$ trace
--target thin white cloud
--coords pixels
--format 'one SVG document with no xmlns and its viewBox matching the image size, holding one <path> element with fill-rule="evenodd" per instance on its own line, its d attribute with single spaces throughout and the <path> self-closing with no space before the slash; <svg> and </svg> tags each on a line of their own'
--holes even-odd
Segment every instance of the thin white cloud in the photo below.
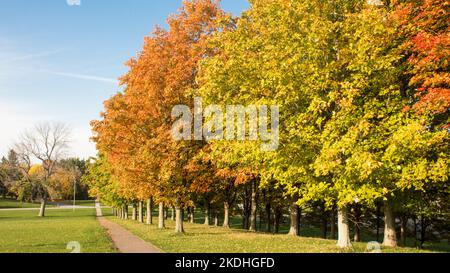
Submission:
<svg viewBox="0 0 450 273">
<path fill-rule="evenodd" d="M 52 56 L 67 50 L 63 48 L 45 51 L 31 53 L 27 53 L 19 52 L 15 49 L 13 45 L 2 46 L 0 43 L 0 88 L 4 88 L 4 85 L 14 80 L 18 77 L 22 77 L 32 75 L 31 73 L 37 72 L 36 66 L 41 66 L 46 63 L 46 57 Z"/>
<path fill-rule="evenodd" d="M 85 80 L 88 80 L 101 82 L 112 83 L 118 85 L 119 83 L 119 81 L 117 79 L 102 77 L 97 76 L 93 75 L 78 74 L 74 73 L 70 73 L 51 71 L 46 71 L 49 73 L 55 75 L 73 78 Z"/>
<path fill-rule="evenodd" d="M 58 49 L 54 50 L 35 53 L 27 54 L 24 55 L 11 57 L 11 58 L 3 62 L 7 64 L 14 62 L 29 60 L 33 60 L 32 59 L 45 57 L 57 54 L 64 51 L 64 49 Z"/>
<path fill-rule="evenodd" d="M 67 50 L 67 48 L 63 48 L 27 54 L 20 54 L 9 49 L 4 49 L 0 48 L 0 82 L 10 79 L 15 75 L 20 75 L 31 72 L 40 72 L 54 75 L 78 79 L 108 83 L 118 85 L 119 81 L 113 78 L 103 77 L 89 74 L 71 73 L 56 70 L 50 70 L 45 66 L 49 67 L 45 61 L 45 57 L 51 56 L 63 52 Z M 34 59 L 44 58 L 44 62 L 41 60 L 37 60 L 39 65 L 32 65 L 36 63 Z"/>
</svg>

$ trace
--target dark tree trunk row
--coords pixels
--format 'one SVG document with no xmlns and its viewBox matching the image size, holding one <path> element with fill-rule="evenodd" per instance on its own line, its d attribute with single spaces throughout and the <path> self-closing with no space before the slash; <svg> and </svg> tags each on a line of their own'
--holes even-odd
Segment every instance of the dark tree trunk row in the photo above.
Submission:
<svg viewBox="0 0 450 273">
<path fill-rule="evenodd" d="M 244 189 L 244 198 L 242 199 L 243 227 L 255 233 L 258 229 L 257 220 L 259 211 L 259 230 L 263 230 L 263 221 L 267 232 L 279 233 L 283 218 L 283 206 L 273 202 L 267 195 L 267 191 L 262 191 L 261 202 L 265 205 L 259 208 L 258 199 L 259 180 L 255 179 Z M 338 238 L 338 247 L 351 247 L 349 222 L 353 221 L 354 241 L 361 242 L 361 225 L 365 214 L 360 205 L 352 205 L 352 213 L 349 217 L 349 207 L 337 208 L 337 220 L 336 216 L 336 209 L 326 211 L 325 203 L 319 204 L 321 234 L 322 238 L 328 238 L 329 232 L 332 239 Z M 377 205 L 376 215 L 376 235 L 379 240 L 382 219 L 380 217 L 382 207 L 384 211 L 384 231 L 383 246 L 395 247 L 399 244 L 405 247 L 408 234 L 408 215 L 404 213 L 399 215 L 400 224 L 399 229 L 400 239 L 397 243 L 395 216 L 392 205 L 387 201 L 381 205 Z M 205 204 L 205 225 L 212 224 L 217 227 L 220 223 L 219 216 L 223 213 L 223 220 L 222 227 L 230 228 L 230 205 L 227 200 L 223 202 L 223 211 L 208 200 Z M 193 224 L 195 207 L 187 207 L 187 219 L 184 215 L 185 211 L 179 197 L 172 209 L 172 217 L 175 221 L 175 232 L 180 233 L 184 232 L 184 219 Z M 131 219 L 143 223 L 146 215 L 146 224 L 153 224 L 153 199 L 149 198 L 145 203 L 141 201 L 133 204 Z M 292 236 L 299 236 L 302 210 L 297 204 L 298 198 L 293 198 L 289 207 L 290 220 L 290 229 L 288 234 Z M 416 238 L 421 248 L 426 240 L 426 232 L 429 224 L 425 218 L 421 217 L 418 222 L 414 217 Z M 168 216 L 167 209 L 163 202 L 159 202 L 158 228 L 165 229 L 165 220 Z M 114 209 L 112 214 L 121 219 L 128 219 L 128 204 Z M 44 207 L 46 202 L 42 202 Z"/>
</svg>

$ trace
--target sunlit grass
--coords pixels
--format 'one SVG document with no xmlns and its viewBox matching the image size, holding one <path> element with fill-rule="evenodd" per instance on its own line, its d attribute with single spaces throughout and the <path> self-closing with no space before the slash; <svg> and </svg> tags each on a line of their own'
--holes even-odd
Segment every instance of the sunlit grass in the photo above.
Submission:
<svg viewBox="0 0 450 273">
<path fill-rule="evenodd" d="M 74 241 L 80 242 L 81 247 L 81 252 L 88 253 L 102 253 L 115 252 L 115 249 L 106 232 L 99 224 L 95 217 L 95 209 L 81 209 L 79 210 L 47 210 L 45 218 L 36 217 L 36 211 L 0 211 L 0 246 L 0 253 L 67 253 L 72 251 L 67 249 L 67 243 Z"/>
<path fill-rule="evenodd" d="M 21 202 L 16 200 L 10 199 L 0 199 L 0 209 L 5 209 L 24 208 L 38 208 L 40 207 L 40 203 L 33 203 Z M 50 204 L 49 207 L 52 207 Z"/>
<path fill-rule="evenodd" d="M 310 237 L 293 237 L 283 234 L 273 235 L 275 234 L 255 233 L 237 229 L 227 229 L 220 227 L 205 226 L 201 224 L 193 224 L 185 223 L 185 234 L 178 235 L 173 232 L 174 226 L 174 222 L 169 220 L 166 223 L 166 229 L 162 230 L 157 229 L 157 225 L 147 225 L 129 220 L 119 220 L 112 216 L 107 218 L 119 224 L 128 229 L 141 238 L 152 243 L 166 252 L 171 253 L 333 253 L 344 252 L 336 247 L 336 240 L 322 239 Z M 383 252 L 407 253 L 430 252 L 411 248 L 402 248 L 383 248 Z M 366 252 L 367 243 L 354 243 L 353 248 L 345 251 L 346 252 Z"/>
</svg>

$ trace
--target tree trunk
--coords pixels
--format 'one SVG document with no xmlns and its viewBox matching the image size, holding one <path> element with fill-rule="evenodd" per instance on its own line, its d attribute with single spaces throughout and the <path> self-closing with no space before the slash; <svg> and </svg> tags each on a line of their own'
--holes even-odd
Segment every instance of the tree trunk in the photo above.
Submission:
<svg viewBox="0 0 450 273">
<path fill-rule="evenodd" d="M 415 247 L 418 247 L 418 240 L 417 242 L 418 238 L 417 240 L 418 235 L 417 237 L 418 234 L 417 223 L 418 225 L 417 220 L 417 216 L 414 216 L 413 220 L 414 222 L 414 233 L 415 243 Z"/>
<path fill-rule="evenodd" d="M 360 220 L 361 216 L 361 212 L 359 207 L 357 206 L 355 206 L 354 211 L 355 220 L 354 227 L 354 241 L 356 242 L 360 242 L 361 240 Z"/>
<path fill-rule="evenodd" d="M 45 213 L 47 202 L 46 198 L 42 198 L 41 203 L 40 209 L 39 212 L 39 217 L 45 217 Z"/>
<path fill-rule="evenodd" d="M 159 205 L 159 218 L 158 216 L 159 220 L 158 227 L 160 229 L 164 229 L 165 227 L 165 215 L 164 202 L 160 202 Z"/>
<path fill-rule="evenodd" d="M 266 231 L 270 233 L 271 231 L 271 224 L 272 226 L 271 219 L 271 206 L 270 202 L 267 202 L 266 205 Z"/>
<path fill-rule="evenodd" d="M 127 220 L 128 220 L 129 216 L 128 218 L 128 205 L 125 205 L 124 208 L 124 219 Z"/>
<path fill-rule="evenodd" d="M 322 237 L 323 239 L 327 239 L 328 231 L 328 221 L 326 216 L 327 215 L 323 216 L 322 221 Z"/>
<path fill-rule="evenodd" d="M 402 215 L 401 220 L 401 228 L 400 237 L 401 245 L 404 247 L 406 247 L 407 231 L 407 224 L 408 218 L 404 215 Z"/>
<path fill-rule="evenodd" d="M 420 219 L 420 223 L 421 227 L 420 232 L 420 249 L 423 249 L 423 246 L 426 240 L 426 233 L 427 225 L 425 221 L 426 221 L 423 215 L 422 215 Z"/>
<path fill-rule="evenodd" d="M 143 207 L 143 203 L 141 200 L 139 203 L 139 209 L 138 213 L 139 217 L 139 222 L 142 223 L 144 222 Z"/>
<path fill-rule="evenodd" d="M 337 246 L 341 248 L 347 248 L 352 247 L 351 241 L 350 240 L 350 236 L 348 218 L 348 214 L 347 207 L 342 207 L 344 208 L 338 208 L 338 241 Z"/>
<path fill-rule="evenodd" d="M 293 236 L 298 236 L 299 232 L 299 228 L 298 223 L 299 223 L 298 219 L 299 215 L 298 216 L 299 211 L 299 207 L 297 204 L 297 200 L 293 200 L 291 204 L 290 211 L 290 230 L 288 234 L 288 235 Z"/>
<path fill-rule="evenodd" d="M 189 224 L 191 217 L 191 207 L 188 207 L 186 208 L 187 212 L 187 219 L 186 219 Z"/>
<path fill-rule="evenodd" d="M 330 214 L 330 221 L 331 235 L 331 239 L 336 239 L 336 222 L 335 209 L 333 208 Z"/>
<path fill-rule="evenodd" d="M 249 230 L 253 232 L 256 232 L 257 230 L 257 181 L 253 179 L 252 184 L 251 203 L 251 204 L 250 225 Z"/>
<path fill-rule="evenodd" d="M 177 198 L 175 209 L 175 215 L 176 213 L 175 220 L 175 233 L 184 233 L 183 222 L 183 217 L 181 201 L 178 199 Z"/>
<path fill-rule="evenodd" d="M 244 213 L 242 220 L 242 227 L 245 231 L 246 230 L 249 228 L 249 216 L 245 214 Z"/>
<path fill-rule="evenodd" d="M 219 226 L 219 219 L 218 210 L 215 210 L 214 219 L 214 226 L 217 227 Z"/>
<path fill-rule="evenodd" d="M 258 226 L 258 230 L 262 230 L 262 219 L 264 218 L 263 215 L 263 211 L 259 209 L 258 212 L 259 210 L 259 219 Z"/>
<path fill-rule="evenodd" d="M 175 217 L 176 209 L 174 205 L 171 209 L 171 220 L 174 221 L 175 221 L 176 215 Z"/>
<path fill-rule="evenodd" d="M 249 226 L 249 215 L 245 209 L 245 207 L 243 211 L 242 224 L 242 229 L 247 230 L 248 230 Z"/>
<path fill-rule="evenodd" d="M 322 216 L 321 214 L 322 221 L 322 225 L 321 229 L 322 233 L 322 237 L 323 239 L 327 239 L 328 223 L 328 221 L 327 212 L 325 208 L 325 204 L 324 202 L 321 206 L 321 210 Z"/>
<path fill-rule="evenodd" d="M 282 216 L 282 210 L 280 208 L 276 208 L 275 210 L 274 221 L 274 233 L 278 234 Z"/>
<path fill-rule="evenodd" d="M 354 232 L 354 242 L 361 242 L 361 233 L 360 229 L 359 224 L 355 223 L 354 228 L 355 229 Z"/>
<path fill-rule="evenodd" d="M 180 207 L 176 207 L 175 212 L 176 215 L 175 220 L 175 233 L 184 233 L 183 221 L 182 210 Z"/>
<path fill-rule="evenodd" d="M 376 219 L 376 223 L 377 227 L 376 228 L 376 232 L 377 242 L 380 242 L 380 235 L 381 219 L 380 221 L 381 208 L 380 204 L 377 204 Z"/>
<path fill-rule="evenodd" d="M 190 223 L 193 224 L 195 223 L 195 207 L 192 207 L 191 210 L 191 214 Z"/>
<path fill-rule="evenodd" d="M 250 218 L 251 210 L 251 188 L 250 190 L 248 189 L 252 187 L 251 186 L 245 185 L 244 190 L 243 205 L 242 212 L 243 216 L 242 221 L 242 228 L 247 230 L 248 229 L 249 229 Z"/>
<path fill-rule="evenodd" d="M 210 214 L 209 216 L 210 212 L 210 203 L 207 203 L 205 207 L 205 218 L 204 225 L 205 225 L 209 226 L 210 224 L 209 218 Z"/>
<path fill-rule="evenodd" d="M 136 204 L 133 204 L 132 209 L 132 219 L 133 221 L 137 221 L 137 208 Z"/>
<path fill-rule="evenodd" d="M 223 227 L 228 228 L 230 228 L 229 221 L 229 204 L 228 202 L 224 202 L 224 218 Z"/>
<path fill-rule="evenodd" d="M 397 247 L 397 240 L 395 226 L 395 218 L 393 214 L 392 209 L 390 205 L 386 201 L 384 205 L 385 223 L 384 236 L 383 245 L 389 247 Z"/>
<path fill-rule="evenodd" d="M 152 225 L 153 223 L 153 218 L 152 214 L 153 208 L 153 199 L 151 198 L 150 197 L 147 201 L 147 218 L 146 222 L 148 225 Z"/>
</svg>

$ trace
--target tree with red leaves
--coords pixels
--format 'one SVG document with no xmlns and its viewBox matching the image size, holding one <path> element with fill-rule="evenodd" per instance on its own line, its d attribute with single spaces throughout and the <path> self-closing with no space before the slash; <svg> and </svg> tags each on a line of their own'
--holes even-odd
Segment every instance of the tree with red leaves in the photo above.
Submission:
<svg viewBox="0 0 450 273">
<path fill-rule="evenodd" d="M 415 91 L 413 95 L 412 105 L 405 110 L 413 109 L 415 113 L 421 115 L 427 114 L 434 116 L 436 124 L 449 126 L 450 89 L 450 21 L 448 18 L 448 12 L 450 9 L 450 2 L 446 0 L 407 0 L 397 4 L 395 14 L 400 25 L 401 34 L 406 38 L 402 48 L 407 52 L 409 68 L 407 73 L 411 76 L 409 84 Z"/>
</svg>

